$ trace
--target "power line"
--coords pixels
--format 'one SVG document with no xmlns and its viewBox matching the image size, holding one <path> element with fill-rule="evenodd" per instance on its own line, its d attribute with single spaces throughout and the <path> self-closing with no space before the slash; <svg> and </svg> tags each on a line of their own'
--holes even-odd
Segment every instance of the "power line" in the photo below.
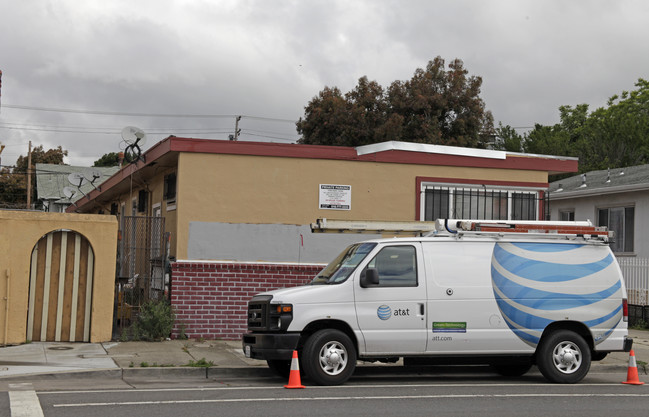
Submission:
<svg viewBox="0 0 649 417">
<path fill-rule="evenodd" d="M 250 133 L 246 133 L 247 136 L 257 137 L 261 137 L 273 139 L 281 140 L 285 141 L 294 142 L 299 139 L 290 139 L 279 137 L 270 136 L 266 135 L 262 135 Z M 246 132 L 244 129 L 242 132 Z"/>
<path fill-rule="evenodd" d="M 105 111 L 82 109 L 69 109 L 31 106 L 7 104 L 1 105 L 5 108 L 9 108 L 25 110 L 51 112 L 85 114 L 100 115 L 119 116 L 142 117 L 184 118 L 234 118 L 239 117 L 251 119 L 278 122 L 286 122 L 295 123 L 295 120 L 287 119 L 264 117 L 259 116 L 239 115 L 209 114 L 184 114 L 162 113 L 150 113 L 128 112 Z"/>
<path fill-rule="evenodd" d="M 76 129 L 63 126 L 59 128 L 53 127 L 49 128 L 24 126 L 23 127 L 5 126 L 0 126 L 1 129 L 18 130 L 41 131 L 47 132 L 68 133 L 97 134 L 119 135 L 121 133 L 121 129 L 115 128 L 105 128 L 113 130 L 105 130 L 101 131 L 95 130 L 89 130 L 93 128 L 84 128 Z M 191 134 L 195 133 L 200 134 L 211 134 L 232 132 L 232 128 L 218 128 L 192 129 L 188 128 L 186 129 L 143 129 L 150 134 L 169 134 L 178 133 Z"/>
<path fill-rule="evenodd" d="M 90 134 L 119 135 L 122 130 L 118 128 L 100 127 L 69 126 L 63 125 L 58 126 L 52 125 L 31 125 L 15 123 L 0 123 L 0 129 L 50 132 L 57 133 L 73 133 Z M 143 128 L 148 134 L 173 134 L 177 133 L 187 135 L 224 134 L 232 132 L 232 128 L 211 127 L 209 128 Z M 241 130 L 250 136 L 292 141 L 299 139 L 299 135 L 292 133 L 285 133 L 279 132 L 248 129 Z M 275 135 L 286 135 L 281 138 Z"/>
<path fill-rule="evenodd" d="M 290 133 L 271 131 L 266 131 L 251 129 L 243 129 L 243 131 L 250 132 L 266 134 L 283 135 L 291 135 L 298 136 L 299 138 L 299 134 L 295 133 Z"/>
<path fill-rule="evenodd" d="M 0 128 L 12 130 L 20 130 L 39 131 L 50 132 L 69 133 L 73 133 L 96 134 L 119 134 L 120 130 L 110 131 L 102 131 L 80 130 L 53 129 L 40 128 L 34 127 L 33 128 L 27 127 L 14 127 L 0 126 Z"/>
<path fill-rule="evenodd" d="M 201 118 L 233 118 L 237 115 L 220 115 L 212 114 L 214 115 L 201 114 L 203 115 L 195 114 L 175 114 L 124 112 L 89 110 L 54 108 L 17 105 L 3 104 L 3 108 L 10 108 L 26 110 L 52 112 L 67 113 L 86 114 L 99 115 L 122 116 L 145 117 L 156 117 Z"/>
</svg>

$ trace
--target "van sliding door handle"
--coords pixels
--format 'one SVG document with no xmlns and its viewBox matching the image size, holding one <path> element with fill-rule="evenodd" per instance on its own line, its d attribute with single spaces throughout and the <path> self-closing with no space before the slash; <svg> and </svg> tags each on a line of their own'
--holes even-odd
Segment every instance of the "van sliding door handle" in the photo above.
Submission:
<svg viewBox="0 0 649 417">
<path fill-rule="evenodd" d="M 425 312 L 424 308 L 424 304 L 422 303 L 419 304 L 420 308 L 420 315 L 423 316 L 424 316 Z"/>
</svg>

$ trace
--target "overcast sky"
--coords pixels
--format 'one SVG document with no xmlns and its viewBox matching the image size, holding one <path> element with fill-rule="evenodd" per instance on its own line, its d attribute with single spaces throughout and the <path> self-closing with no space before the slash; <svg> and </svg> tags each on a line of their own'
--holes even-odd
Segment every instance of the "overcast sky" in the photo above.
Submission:
<svg viewBox="0 0 649 417">
<path fill-rule="evenodd" d="M 148 133 L 147 148 L 169 135 L 221 139 L 234 132 L 235 115 L 242 115 L 240 140 L 290 143 L 299 138 L 294 127 L 308 102 L 326 86 L 336 86 L 347 93 L 364 75 L 386 87 L 394 80 L 406 80 L 435 57 L 462 59 L 469 74 L 483 77 L 481 96 L 497 122 L 522 128 L 539 124 L 550 125 L 559 122 L 558 106 L 589 103 L 591 111 L 606 104 L 608 97 L 633 88 L 638 78 L 649 78 L 649 1 L 500 0 L 393 0 L 326 1 L 242 0 L 0 0 L 0 69 L 3 73 L 0 112 L 0 143 L 7 145 L 1 156 L 3 165 L 12 165 L 19 155 L 27 155 L 28 141 L 48 149 L 60 145 L 70 152 L 65 163 L 88 166 L 105 153 L 123 151 L 122 128 L 135 125 Z M 215 117 L 155 117 L 142 115 L 210 115 Z"/>
</svg>

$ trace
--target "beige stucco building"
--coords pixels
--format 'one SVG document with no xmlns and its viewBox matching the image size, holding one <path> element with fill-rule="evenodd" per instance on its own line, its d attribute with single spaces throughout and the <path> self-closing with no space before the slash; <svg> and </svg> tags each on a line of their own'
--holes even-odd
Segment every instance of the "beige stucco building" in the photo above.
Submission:
<svg viewBox="0 0 649 417">
<path fill-rule="evenodd" d="M 222 259 L 244 261 L 324 262 L 353 236 L 313 236 L 308 226 L 319 218 L 413 221 L 432 220 L 436 217 L 463 217 L 540 219 L 544 217 L 544 191 L 548 185 L 548 174 L 577 171 L 577 159 L 399 142 L 388 142 L 355 148 L 254 142 L 223 141 L 170 137 L 155 145 L 144 154 L 142 160 L 125 167 L 69 210 L 86 213 L 106 213 L 165 217 L 165 231 L 170 232 L 170 255 L 179 259 Z"/>
</svg>

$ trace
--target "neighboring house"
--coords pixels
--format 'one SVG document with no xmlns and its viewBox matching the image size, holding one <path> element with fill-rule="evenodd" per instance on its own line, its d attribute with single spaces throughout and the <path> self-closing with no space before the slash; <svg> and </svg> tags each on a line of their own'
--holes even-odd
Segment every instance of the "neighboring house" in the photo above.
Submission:
<svg viewBox="0 0 649 417">
<path fill-rule="evenodd" d="M 68 206 L 75 204 L 78 200 L 82 198 L 119 170 L 119 167 L 83 167 L 53 164 L 35 164 L 36 174 L 37 200 L 41 201 L 45 212 L 65 212 Z M 72 181 L 73 179 L 74 185 L 71 181 L 71 174 L 73 174 Z"/>
<path fill-rule="evenodd" d="M 208 338 L 237 338 L 245 328 L 246 302 L 252 294 L 268 289 L 305 283 L 349 243 L 379 235 L 337 234 L 312 234 L 309 226 L 319 218 L 346 220 L 421 221 L 442 217 L 463 218 L 538 220 L 546 218 L 545 192 L 549 174 L 577 172 L 578 159 L 400 142 L 388 142 L 356 147 L 343 147 L 211 140 L 170 137 L 150 147 L 140 160 L 125 167 L 77 202 L 68 212 L 116 214 L 120 219 L 120 282 L 131 283 L 143 294 L 163 291 L 161 284 L 139 285 L 135 283 L 160 266 L 159 260 L 166 248 L 159 245 L 162 236 L 171 258 L 178 259 L 171 264 L 171 300 L 176 309 L 178 322 L 175 335 L 183 325 L 187 334 Z M 140 250 L 147 245 L 151 247 L 149 259 L 135 263 Z M 131 223 L 144 221 L 144 227 L 131 227 Z"/>
<path fill-rule="evenodd" d="M 636 256 L 640 258 L 649 258 L 649 240 L 643 238 L 649 231 L 649 223 L 640 220 L 649 216 L 649 164 L 608 170 L 594 171 L 553 182 L 548 189 L 551 211 L 551 220 L 589 220 L 599 226 L 606 226 L 615 232 L 615 241 L 610 245 L 617 256 Z"/>
<path fill-rule="evenodd" d="M 625 278 L 629 303 L 636 306 L 629 314 L 637 320 L 641 319 L 646 321 L 648 311 L 641 306 L 649 306 L 649 241 L 646 237 L 649 230 L 649 224 L 641 219 L 649 217 L 649 164 L 629 167 L 594 171 L 553 182 L 548 189 L 551 211 L 551 219 L 556 220 L 589 220 L 599 226 L 606 226 L 615 233 L 615 238 L 610 245 L 616 256 Z"/>
</svg>

